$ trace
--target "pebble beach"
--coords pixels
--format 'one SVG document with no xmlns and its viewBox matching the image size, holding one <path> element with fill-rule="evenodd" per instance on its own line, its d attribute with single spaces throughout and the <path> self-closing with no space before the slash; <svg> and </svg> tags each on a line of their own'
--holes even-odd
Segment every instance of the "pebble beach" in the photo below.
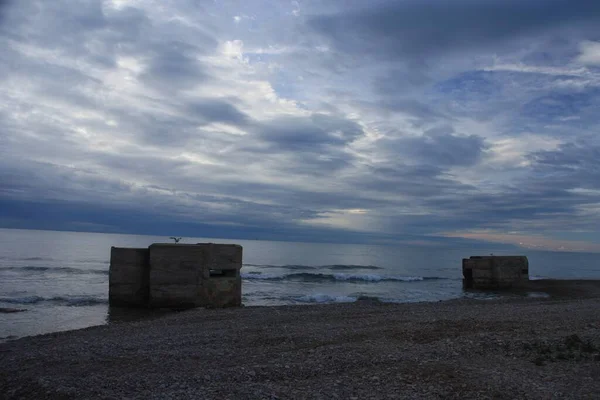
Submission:
<svg viewBox="0 0 600 400">
<path fill-rule="evenodd" d="M 598 281 L 571 283 L 536 282 L 537 288 L 553 293 L 551 298 L 488 301 L 470 300 L 408 304 L 387 304 L 366 300 L 354 303 L 304 306 L 252 307 L 219 310 L 199 309 L 164 315 L 160 317 L 24 338 L 0 344 L 0 396 L 5 399 L 125 399 L 393 399 L 565 399 L 597 399 L 600 395 L 600 302 Z"/>
</svg>

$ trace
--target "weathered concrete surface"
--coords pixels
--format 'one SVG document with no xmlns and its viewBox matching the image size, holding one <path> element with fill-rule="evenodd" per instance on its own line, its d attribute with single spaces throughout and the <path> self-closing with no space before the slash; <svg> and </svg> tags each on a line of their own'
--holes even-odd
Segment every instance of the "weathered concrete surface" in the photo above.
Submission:
<svg viewBox="0 0 600 400">
<path fill-rule="evenodd" d="M 526 285 L 529 280 L 528 261 L 527 257 L 523 256 L 473 256 L 468 259 L 463 259 L 463 283 L 466 288 L 481 289 L 504 289 L 515 288 Z"/>
<path fill-rule="evenodd" d="M 150 276 L 149 281 L 149 306 L 153 308 L 167 307 L 178 308 L 187 308 L 203 306 L 212 307 L 241 306 L 241 283 L 240 270 L 242 266 L 242 247 L 238 245 L 200 243 L 195 245 L 189 244 L 154 244 L 149 247 Z"/>
<path fill-rule="evenodd" d="M 237 271 L 238 275 L 242 265 L 242 246 L 233 244 L 198 243 L 194 246 L 202 246 L 204 257 L 203 261 L 204 269 L 204 278 L 209 278 L 209 271 Z"/>
<path fill-rule="evenodd" d="M 242 247 L 238 245 L 203 243 L 197 244 L 153 244 L 147 249 L 111 248 L 111 260 L 109 284 L 109 301 L 111 306 L 140 306 L 154 308 L 228 307 L 241 305 L 241 281 L 240 270 L 242 266 Z"/>
<path fill-rule="evenodd" d="M 241 306 L 242 302 L 241 295 L 241 281 L 240 270 L 242 266 L 242 247 L 238 245 L 210 244 L 198 244 L 204 249 L 203 270 L 203 277 L 200 287 L 201 294 L 200 296 L 202 305 L 213 307 L 222 307 Z"/>
<path fill-rule="evenodd" d="M 149 289 L 149 276 L 148 249 L 144 248 L 124 248 L 112 247 L 109 274 L 109 303 L 114 306 L 130 306 L 143 307 L 147 306 Z"/>
<path fill-rule="evenodd" d="M 194 245 L 176 244 L 154 244 L 149 247 L 150 259 L 150 289 L 149 306 L 154 308 L 165 307 L 179 307 L 186 308 L 200 306 L 198 289 L 202 278 L 202 261 L 204 257 L 202 248 Z"/>
<path fill-rule="evenodd" d="M 217 307 L 215 308 L 241 306 L 242 302 L 241 295 L 241 278 L 238 273 L 238 277 L 227 277 L 213 278 L 203 281 L 201 288 L 201 299 L 203 299 L 203 305 L 209 307 Z"/>
</svg>

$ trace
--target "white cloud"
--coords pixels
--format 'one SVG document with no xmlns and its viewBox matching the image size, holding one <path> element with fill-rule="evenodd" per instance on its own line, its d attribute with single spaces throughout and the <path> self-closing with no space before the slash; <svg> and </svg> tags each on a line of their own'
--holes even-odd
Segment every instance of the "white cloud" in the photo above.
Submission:
<svg viewBox="0 0 600 400">
<path fill-rule="evenodd" d="M 502 165 L 524 167 L 528 166 L 532 162 L 526 157 L 531 153 L 539 151 L 546 151 L 555 150 L 562 142 L 562 140 L 547 136 L 524 133 L 517 136 L 499 138 L 490 142 L 490 147 L 486 162 L 495 163 Z"/>
<path fill-rule="evenodd" d="M 502 71 L 513 72 L 528 73 L 552 75 L 563 76 L 586 77 L 592 74 L 585 68 L 555 67 L 547 66 L 529 65 L 521 63 L 516 64 L 496 64 L 492 66 L 482 68 L 483 71 Z"/>
<path fill-rule="evenodd" d="M 583 64 L 587 65 L 596 66 L 600 66 L 600 42 L 588 41 L 583 41 L 580 45 L 580 51 L 582 53 L 578 56 L 577 61 Z"/>
<path fill-rule="evenodd" d="M 103 5 L 107 7 L 114 7 L 112 8 L 120 9 L 124 7 L 129 7 L 138 5 L 141 2 L 138 0 L 104 0 Z"/>
<path fill-rule="evenodd" d="M 334 228 L 366 232 L 376 232 L 381 231 L 383 227 L 379 218 L 376 216 L 369 215 L 365 210 L 333 210 L 319 214 L 314 218 L 301 220 L 300 223 L 315 227 L 323 226 L 329 228 Z"/>
<path fill-rule="evenodd" d="M 235 58 L 241 61 L 247 62 L 247 60 L 244 60 L 243 53 L 243 48 L 244 44 L 242 40 L 231 40 L 223 43 L 220 47 L 220 53 L 225 56 Z"/>
</svg>

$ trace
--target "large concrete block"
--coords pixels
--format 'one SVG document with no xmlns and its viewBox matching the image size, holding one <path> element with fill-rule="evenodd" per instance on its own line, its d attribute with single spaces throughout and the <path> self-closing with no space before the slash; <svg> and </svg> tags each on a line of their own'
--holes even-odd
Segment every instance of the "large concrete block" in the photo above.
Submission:
<svg viewBox="0 0 600 400">
<path fill-rule="evenodd" d="M 111 263 L 120 264 L 126 264 L 141 265 L 147 263 L 148 257 L 148 248 L 127 248 L 111 247 Z"/>
<path fill-rule="evenodd" d="M 201 292 L 202 304 L 209 307 L 225 307 L 240 306 L 242 301 L 241 296 L 241 280 L 240 271 L 242 264 L 243 251 L 241 246 L 237 245 L 215 244 L 205 243 L 207 244 L 200 244 L 205 250 L 205 265 L 201 287 Z"/>
<path fill-rule="evenodd" d="M 236 277 L 212 277 L 203 281 L 202 283 L 201 292 L 202 304 L 205 306 L 218 308 L 239 306 L 242 304 L 241 291 L 241 278 L 239 275 Z"/>
<path fill-rule="evenodd" d="M 241 305 L 241 280 L 239 272 L 242 266 L 242 247 L 237 245 L 201 243 L 196 245 L 178 244 L 154 244 L 149 247 L 150 278 L 149 305 L 153 307 L 164 307 L 179 308 L 201 306 L 220 307 Z"/>
<path fill-rule="evenodd" d="M 109 274 L 109 304 L 112 306 L 128 306 L 143 307 L 147 306 L 149 289 L 149 280 L 148 249 L 122 248 L 112 247 Z"/>
<path fill-rule="evenodd" d="M 240 270 L 242 266 L 242 247 L 238 245 L 203 243 L 199 244 L 153 244 L 147 249 L 112 248 L 109 284 L 110 305 L 125 306 L 147 306 L 153 308 L 184 308 L 201 306 L 218 307 L 237 306 L 241 305 L 241 284 Z"/>
<path fill-rule="evenodd" d="M 485 289 L 504 289 L 521 286 L 529 280 L 528 270 L 528 259 L 524 256 L 474 256 L 469 259 L 463 259 L 463 283 L 466 288 Z"/>
<path fill-rule="evenodd" d="M 197 246 L 201 247 L 203 251 L 203 264 L 204 268 L 203 273 L 203 278 L 208 279 L 211 277 L 211 271 L 213 277 L 218 277 L 224 275 L 231 277 L 232 276 L 239 276 L 239 272 L 242 266 L 242 246 L 233 244 L 198 243 Z"/>
<path fill-rule="evenodd" d="M 159 285 L 151 285 L 151 289 L 149 301 L 149 306 L 152 308 L 167 308 L 180 309 L 198 307 L 204 305 L 201 298 L 198 284 L 163 284 Z"/>
<path fill-rule="evenodd" d="M 150 307 L 192 307 L 198 305 L 199 291 L 200 282 L 202 278 L 203 268 L 204 250 L 201 246 L 181 244 L 154 244 L 149 247 L 150 280 L 149 303 Z"/>
</svg>

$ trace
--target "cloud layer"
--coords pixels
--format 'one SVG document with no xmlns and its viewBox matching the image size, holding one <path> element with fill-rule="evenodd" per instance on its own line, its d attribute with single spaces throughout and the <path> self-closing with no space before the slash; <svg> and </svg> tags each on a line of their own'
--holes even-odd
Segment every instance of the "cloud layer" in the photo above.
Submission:
<svg viewBox="0 0 600 400">
<path fill-rule="evenodd" d="M 89 0 L 73 3 L 60 1 L 0 2 L 0 86 L 0 226 L 134 232 L 299 240 L 455 243 L 458 238 L 487 240 L 536 247 L 595 250 L 600 236 L 600 119 L 597 114 L 600 104 L 600 4 L 595 1 L 387 1 L 361 2 L 273 1 L 239 2 Z"/>
</svg>

